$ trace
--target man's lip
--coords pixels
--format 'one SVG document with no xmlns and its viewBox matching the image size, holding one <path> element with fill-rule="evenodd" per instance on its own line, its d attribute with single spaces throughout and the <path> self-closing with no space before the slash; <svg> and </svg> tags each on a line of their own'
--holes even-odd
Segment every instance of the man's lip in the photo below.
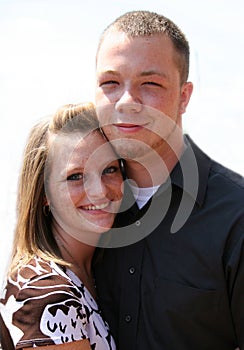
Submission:
<svg viewBox="0 0 244 350">
<path fill-rule="evenodd" d="M 113 124 L 115 127 L 124 132 L 135 132 L 140 130 L 145 126 L 143 125 L 136 124 L 120 123 L 116 123 L 118 124 Z"/>
</svg>

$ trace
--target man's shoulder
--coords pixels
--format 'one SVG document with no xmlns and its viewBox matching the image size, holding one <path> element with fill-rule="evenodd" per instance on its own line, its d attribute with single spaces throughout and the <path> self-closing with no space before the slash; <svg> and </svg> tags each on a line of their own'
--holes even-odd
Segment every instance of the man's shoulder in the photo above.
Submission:
<svg viewBox="0 0 244 350">
<path fill-rule="evenodd" d="M 244 177 L 240 174 L 232 170 L 213 160 L 211 162 L 210 172 L 209 175 L 210 179 L 211 179 L 219 183 L 220 186 L 228 186 L 228 188 L 232 188 L 232 190 L 236 190 L 242 192 L 240 193 L 244 193 Z"/>
<path fill-rule="evenodd" d="M 207 155 L 207 154 L 198 147 L 188 135 L 186 135 L 186 139 L 192 148 L 197 161 L 200 179 L 201 179 L 201 172 L 205 172 L 207 176 L 208 181 L 214 181 L 218 182 L 220 186 L 229 186 L 233 188 L 242 192 L 244 189 L 244 177 L 240 174 L 221 164 Z"/>
<path fill-rule="evenodd" d="M 210 168 L 205 199 L 205 205 L 210 205 L 210 208 L 219 208 L 220 212 L 219 211 L 220 215 L 230 217 L 233 213 L 233 217 L 238 218 L 238 221 L 242 216 L 242 222 L 244 218 L 244 180 L 243 176 L 232 170 L 213 160 L 212 159 Z"/>
<path fill-rule="evenodd" d="M 194 154 L 197 163 L 198 171 L 199 187 L 198 192 L 198 198 L 201 205 L 206 204 L 206 199 L 212 203 L 229 203 L 229 205 L 233 205 L 238 208 L 243 207 L 244 209 L 244 177 L 240 174 L 234 171 L 213 159 L 198 147 L 188 135 L 186 135 L 186 139 L 192 150 Z"/>
</svg>

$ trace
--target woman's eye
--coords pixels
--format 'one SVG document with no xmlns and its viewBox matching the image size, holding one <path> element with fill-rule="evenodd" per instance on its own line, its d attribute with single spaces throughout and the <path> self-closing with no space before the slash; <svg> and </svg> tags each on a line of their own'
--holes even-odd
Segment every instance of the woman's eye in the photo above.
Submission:
<svg viewBox="0 0 244 350">
<path fill-rule="evenodd" d="M 70 175 L 67 177 L 68 182 L 69 181 L 78 181 L 83 179 L 83 174 L 79 173 L 74 174 Z"/>
<path fill-rule="evenodd" d="M 110 166 L 110 167 L 105 168 L 103 171 L 102 175 L 116 173 L 114 172 L 118 171 L 118 167 L 114 166 Z"/>
</svg>

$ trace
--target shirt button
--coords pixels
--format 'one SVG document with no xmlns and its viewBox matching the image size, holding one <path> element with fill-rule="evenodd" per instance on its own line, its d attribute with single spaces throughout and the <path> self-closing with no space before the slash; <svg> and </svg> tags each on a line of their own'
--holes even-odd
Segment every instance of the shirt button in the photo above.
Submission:
<svg viewBox="0 0 244 350">
<path fill-rule="evenodd" d="M 128 324 L 131 320 L 132 319 L 130 315 L 126 315 L 125 318 L 125 320 Z"/>
<path fill-rule="evenodd" d="M 134 267 L 130 267 L 129 269 L 129 273 L 132 274 L 136 273 L 135 272 L 135 268 Z"/>
<path fill-rule="evenodd" d="M 139 220 L 138 219 L 135 223 L 136 226 L 140 226 L 141 225 L 141 221 Z"/>
</svg>

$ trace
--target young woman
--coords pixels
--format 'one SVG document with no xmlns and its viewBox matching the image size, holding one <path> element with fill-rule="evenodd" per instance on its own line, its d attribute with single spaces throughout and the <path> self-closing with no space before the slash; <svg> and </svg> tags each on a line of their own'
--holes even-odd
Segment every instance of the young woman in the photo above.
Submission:
<svg viewBox="0 0 244 350">
<path fill-rule="evenodd" d="M 101 234 L 111 228 L 122 197 L 122 186 L 123 182 L 117 157 L 99 129 L 94 106 L 90 104 L 68 105 L 63 107 L 50 119 L 39 122 L 31 131 L 25 150 L 22 170 L 20 176 L 17 205 L 17 221 L 11 262 L 6 285 L 0 303 L 2 321 L 1 332 L 5 333 L 2 340 L 3 349 L 21 349 L 35 347 L 48 350 L 57 349 L 73 350 L 78 349 L 94 349 L 98 350 L 115 349 L 115 345 L 106 321 L 102 319 L 101 313 L 96 300 L 96 290 L 92 270 L 92 259 L 96 245 Z"/>
</svg>

